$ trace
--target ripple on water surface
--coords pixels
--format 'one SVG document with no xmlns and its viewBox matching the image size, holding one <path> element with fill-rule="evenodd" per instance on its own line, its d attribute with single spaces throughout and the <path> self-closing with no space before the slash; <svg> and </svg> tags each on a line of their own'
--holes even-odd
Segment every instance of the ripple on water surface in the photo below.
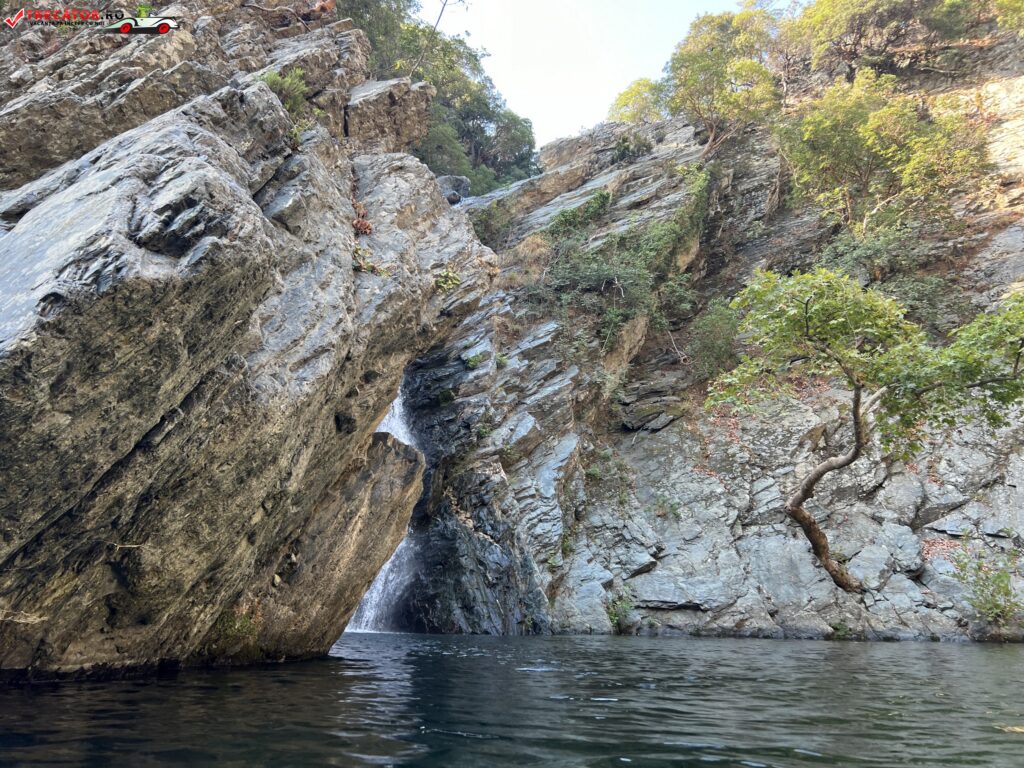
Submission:
<svg viewBox="0 0 1024 768">
<path fill-rule="evenodd" d="M 1024 766 L 1024 735 L 1000 729 L 1024 723 L 1024 648 L 926 644 L 874 644 L 592 637 L 496 638 L 360 634 L 343 636 L 325 661 L 242 670 L 187 673 L 150 682 L 88 683 L 0 691 L 0 764 L 95 765 L 223 765 L 608 766 L 702 765 L 737 766 Z"/>
</svg>

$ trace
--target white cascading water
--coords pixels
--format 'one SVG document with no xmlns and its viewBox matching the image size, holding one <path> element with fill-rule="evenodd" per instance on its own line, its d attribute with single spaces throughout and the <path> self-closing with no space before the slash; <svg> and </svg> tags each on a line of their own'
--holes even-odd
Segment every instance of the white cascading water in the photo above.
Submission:
<svg viewBox="0 0 1024 768">
<path fill-rule="evenodd" d="M 345 632 L 386 632 L 392 629 L 388 622 L 394 598 L 402 593 L 414 575 L 414 548 L 407 534 L 380 571 L 363 597 L 359 606 L 346 627 Z M 419 448 L 411 430 L 403 394 L 400 389 L 387 414 L 376 431 L 390 433 L 393 437 L 410 446 Z"/>
</svg>

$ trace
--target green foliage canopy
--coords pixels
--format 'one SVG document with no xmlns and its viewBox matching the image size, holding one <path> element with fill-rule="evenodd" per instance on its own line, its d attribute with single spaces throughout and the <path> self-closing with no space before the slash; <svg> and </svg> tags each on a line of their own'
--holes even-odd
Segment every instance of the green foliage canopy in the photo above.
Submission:
<svg viewBox="0 0 1024 768">
<path fill-rule="evenodd" d="M 805 7 L 798 18 L 800 33 L 811 46 L 813 67 L 832 72 L 842 69 L 851 83 L 857 71 L 866 66 L 882 71 L 915 64 L 927 59 L 938 42 L 964 36 L 973 26 L 991 16 L 990 3 L 985 0 L 860 0 L 854 3 L 847 0 L 814 0 Z M 996 0 L 996 4 L 1020 2 L 1020 0 Z"/>
<path fill-rule="evenodd" d="M 580 206 L 559 212 L 546 232 L 554 257 L 537 292 L 544 300 L 558 302 L 564 310 L 598 319 L 599 333 L 605 344 L 612 342 L 624 324 L 635 317 L 645 315 L 656 328 L 690 310 L 694 295 L 685 276 L 680 275 L 676 259 L 680 250 L 692 245 L 700 234 L 707 210 L 711 184 L 710 172 L 703 168 L 679 169 L 686 176 L 687 200 L 672 219 L 645 225 L 634 225 L 623 231 L 610 234 L 596 247 L 587 243 L 610 202 L 610 195 L 602 190 Z"/>
<path fill-rule="evenodd" d="M 483 194 L 501 185 L 525 178 L 536 172 L 534 156 L 535 145 L 532 124 L 509 109 L 483 68 L 482 54 L 461 38 L 448 36 L 416 20 L 417 3 L 413 0 L 341 0 L 338 14 L 352 17 L 355 23 L 368 34 L 373 45 L 371 64 L 375 76 L 383 78 L 405 76 L 430 82 L 438 90 L 431 109 L 431 123 L 426 137 L 413 150 L 435 173 L 467 176 L 470 180 L 473 194 Z"/>
<path fill-rule="evenodd" d="M 1006 28 L 1014 30 L 1024 35 L 1024 0 L 995 0 L 995 10 L 1000 24 Z"/>
<path fill-rule="evenodd" d="M 981 314 L 955 332 L 946 346 L 932 345 L 921 328 L 905 319 L 900 303 L 839 273 L 820 269 L 787 276 L 761 270 L 731 304 L 744 315 L 738 332 L 751 351 L 734 370 L 720 377 L 709 401 L 713 404 L 748 402 L 751 393 L 776 393 L 780 375 L 799 367 L 816 373 L 844 378 L 850 388 L 865 397 L 859 416 L 865 436 L 875 430 L 887 451 L 906 458 L 919 448 L 922 431 L 929 422 L 951 427 L 980 417 L 992 424 L 1002 423 L 1010 406 L 1024 400 L 1024 291 L 1010 295 L 995 310 Z"/>
<path fill-rule="evenodd" d="M 752 123 L 764 121 L 779 107 L 779 93 L 773 76 L 759 59 L 764 39 L 749 15 L 730 13 L 706 14 L 694 20 L 687 36 L 676 48 L 666 67 L 669 111 L 673 114 L 681 113 L 701 124 L 708 133 L 707 153 Z"/>
<path fill-rule="evenodd" d="M 983 178 L 988 169 L 986 146 L 982 129 L 954 110 L 930 115 L 915 98 L 899 93 L 895 77 L 862 70 L 852 84 L 839 81 L 826 90 L 821 97 L 809 102 L 778 130 L 782 152 L 793 169 L 795 185 L 800 193 L 814 200 L 830 215 L 859 235 L 873 227 L 905 225 L 912 218 L 935 217 L 949 221 L 952 214 L 948 203 L 953 193 Z"/>
<path fill-rule="evenodd" d="M 640 124 L 652 123 L 665 118 L 669 115 L 665 103 L 666 98 L 664 82 L 655 81 L 645 77 L 634 81 L 616 97 L 609 110 L 608 120 Z"/>
</svg>

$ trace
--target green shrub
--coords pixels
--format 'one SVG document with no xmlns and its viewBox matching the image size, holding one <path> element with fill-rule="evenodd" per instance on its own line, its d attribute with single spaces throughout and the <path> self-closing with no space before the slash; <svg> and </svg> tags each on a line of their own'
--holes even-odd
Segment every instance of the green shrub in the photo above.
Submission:
<svg viewBox="0 0 1024 768">
<path fill-rule="evenodd" d="M 999 24 L 1005 28 L 1016 31 L 1024 36 L 1024 0 L 995 0 L 995 7 Z"/>
<path fill-rule="evenodd" d="M 611 202 L 611 194 L 605 190 L 600 190 L 593 195 L 584 203 L 578 207 L 564 209 L 558 212 L 547 229 L 546 234 L 551 242 L 573 237 L 579 234 L 602 216 Z"/>
<path fill-rule="evenodd" d="M 898 275 L 878 285 L 878 290 L 900 302 L 907 310 L 907 317 L 925 327 L 933 334 L 944 334 L 959 326 L 966 318 L 969 312 L 969 303 L 957 285 L 940 276 L 934 275 Z"/>
<path fill-rule="evenodd" d="M 306 98 L 309 90 L 305 81 L 304 72 L 301 68 L 292 68 L 288 73 L 282 76 L 279 72 L 269 72 L 260 77 L 278 97 L 293 119 L 301 118 L 305 113 L 307 106 Z"/>
<path fill-rule="evenodd" d="M 1024 613 L 1024 604 L 1013 589 L 1013 576 L 1019 569 L 1020 551 L 994 553 L 981 546 L 973 547 L 968 540 L 962 549 L 952 556 L 956 578 L 970 590 L 968 602 L 984 620 L 997 626 L 1002 626 L 1015 621 Z"/>
<path fill-rule="evenodd" d="M 438 292 L 445 293 L 449 292 L 461 285 L 461 279 L 455 271 L 450 267 L 446 267 L 435 279 L 435 288 Z"/>
<path fill-rule="evenodd" d="M 615 147 L 613 157 L 615 162 L 631 162 L 653 151 L 651 141 L 638 134 L 627 133 L 619 137 Z"/>
<path fill-rule="evenodd" d="M 509 445 L 504 445 L 499 452 L 499 457 L 502 464 L 505 468 L 510 468 L 524 458 L 520 449 L 519 449 Z"/>
<path fill-rule="evenodd" d="M 616 631 L 622 631 L 625 627 L 635 606 L 634 603 L 632 589 L 628 586 L 623 586 L 609 602 L 606 608 L 609 619 Z"/>
<path fill-rule="evenodd" d="M 859 236 L 847 231 L 840 234 L 822 251 L 821 260 L 825 266 L 841 270 L 853 276 L 873 282 L 883 281 L 890 275 L 912 271 L 924 265 L 929 257 L 929 249 L 921 240 L 920 233 L 906 228 L 883 228 Z"/>
<path fill-rule="evenodd" d="M 662 517 L 669 515 L 677 520 L 682 519 L 681 503 L 663 494 L 657 494 L 653 500 L 651 510 L 657 517 Z"/>
<path fill-rule="evenodd" d="M 707 307 L 690 325 L 690 340 L 687 346 L 687 353 L 691 361 L 692 369 L 701 381 L 708 380 L 733 367 L 738 362 L 734 344 L 740 319 L 739 314 L 724 301 L 715 299 Z"/>
<path fill-rule="evenodd" d="M 699 237 L 703 229 L 710 201 L 712 184 L 712 173 L 707 167 L 700 165 L 680 166 L 677 170 L 683 177 L 687 187 L 687 198 L 676 218 L 676 223 L 679 229 L 677 237 L 682 240 Z"/>
<path fill-rule="evenodd" d="M 662 285 L 659 292 L 660 312 L 667 322 L 677 322 L 689 316 L 693 309 L 696 299 L 696 292 L 692 286 L 691 276 L 685 273 L 671 275 Z"/>
<path fill-rule="evenodd" d="M 850 232 L 843 232 L 823 250 L 821 260 L 826 266 L 843 271 L 860 280 L 875 284 L 877 290 L 898 300 L 906 308 L 908 317 L 935 333 L 948 331 L 957 325 L 968 308 L 957 286 L 939 275 L 922 275 L 918 272 L 933 259 L 933 251 L 918 231 L 909 228 L 897 229 L 884 228 L 857 236 Z"/>
<path fill-rule="evenodd" d="M 987 150 L 983 127 L 947 101 L 942 109 L 922 110 L 918 97 L 902 93 L 897 78 L 862 69 L 852 83 L 837 81 L 817 99 L 807 101 L 777 132 L 782 151 L 792 170 L 796 192 L 820 205 L 826 215 L 858 235 L 881 228 L 898 229 L 918 220 L 952 224 L 956 223 L 950 202 L 961 191 L 984 194 L 989 185 Z"/>
<path fill-rule="evenodd" d="M 574 531 L 571 529 L 564 529 L 560 541 L 560 551 L 563 558 L 568 558 L 575 552 L 574 535 Z"/>
<path fill-rule="evenodd" d="M 663 327 L 667 317 L 674 318 L 687 310 L 693 299 L 687 279 L 678 274 L 675 259 L 678 249 L 700 235 L 709 199 L 710 173 L 704 168 L 688 168 L 680 172 L 687 174 L 689 196 L 672 220 L 631 227 L 625 231 L 609 235 L 599 247 L 587 249 L 586 244 L 594 225 L 605 212 L 611 197 L 605 190 L 597 193 L 583 205 L 560 212 L 546 231 L 553 255 L 553 262 L 545 274 L 545 282 L 534 291 L 545 300 L 558 303 L 566 312 L 588 315 L 595 320 L 599 336 L 606 347 L 614 340 L 623 326 L 633 318 L 646 315 L 654 327 Z M 663 313 L 663 307 L 670 308 L 670 314 Z"/>
<path fill-rule="evenodd" d="M 485 207 L 475 209 L 470 212 L 470 219 L 478 239 L 493 250 L 498 251 L 505 249 L 512 227 L 512 216 L 505 206 L 497 201 L 493 201 Z"/>
</svg>

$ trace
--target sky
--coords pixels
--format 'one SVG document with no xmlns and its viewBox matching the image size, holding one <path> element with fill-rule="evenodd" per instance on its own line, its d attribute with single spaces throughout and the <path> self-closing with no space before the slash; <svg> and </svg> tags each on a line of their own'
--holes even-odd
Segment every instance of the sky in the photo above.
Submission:
<svg viewBox="0 0 1024 768">
<path fill-rule="evenodd" d="M 676 43 L 684 37 L 691 20 L 701 13 L 737 9 L 737 0 L 466 0 L 462 3 L 449 2 L 439 27 L 444 33 L 464 35 L 472 46 L 489 52 L 483 65 L 512 110 L 533 121 L 538 147 L 556 138 L 573 135 L 604 120 L 615 96 L 637 77 L 658 78 Z M 433 25 L 441 7 L 441 0 L 421 0 L 421 18 Z"/>
</svg>

